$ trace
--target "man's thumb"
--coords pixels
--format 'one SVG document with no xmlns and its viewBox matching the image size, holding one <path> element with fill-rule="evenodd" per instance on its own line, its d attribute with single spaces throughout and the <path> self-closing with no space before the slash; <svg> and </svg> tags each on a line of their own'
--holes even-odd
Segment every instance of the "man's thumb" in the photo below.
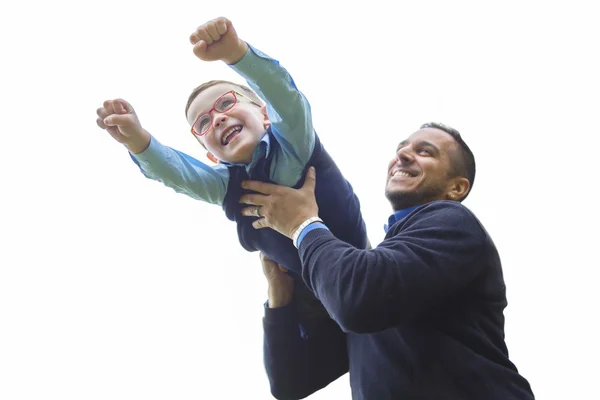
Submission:
<svg viewBox="0 0 600 400">
<path fill-rule="evenodd" d="M 307 188 L 314 192 L 316 183 L 316 173 L 315 168 L 311 166 L 308 170 L 306 175 L 304 184 L 303 188 Z"/>
</svg>

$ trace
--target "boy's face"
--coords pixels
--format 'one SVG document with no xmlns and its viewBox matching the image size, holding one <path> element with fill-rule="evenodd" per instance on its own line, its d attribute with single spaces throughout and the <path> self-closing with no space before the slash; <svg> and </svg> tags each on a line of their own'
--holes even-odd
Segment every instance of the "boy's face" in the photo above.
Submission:
<svg viewBox="0 0 600 400">
<path fill-rule="evenodd" d="M 239 87 L 231 84 L 217 84 L 202 91 L 193 101 L 189 108 L 187 116 L 191 127 L 201 115 L 209 114 L 211 118 L 207 120 L 204 126 L 208 128 L 205 134 L 201 136 L 195 135 L 198 141 L 202 143 L 208 151 L 209 158 L 232 163 L 250 163 L 254 150 L 266 132 L 267 128 L 270 124 L 266 112 L 266 108 L 259 106 L 246 97 L 236 95 L 237 103 L 229 110 L 222 112 L 218 111 L 215 102 L 226 93 L 233 91 L 243 93 Z"/>
</svg>

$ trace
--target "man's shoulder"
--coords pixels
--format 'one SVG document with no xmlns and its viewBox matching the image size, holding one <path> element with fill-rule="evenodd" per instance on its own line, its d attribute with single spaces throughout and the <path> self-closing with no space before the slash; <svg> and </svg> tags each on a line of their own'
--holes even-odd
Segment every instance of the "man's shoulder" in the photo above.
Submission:
<svg viewBox="0 0 600 400">
<path fill-rule="evenodd" d="M 406 223 L 434 225 L 441 228 L 445 226 L 473 230 L 473 232 L 486 237 L 487 233 L 479 220 L 472 211 L 461 203 L 454 201 L 440 200 L 428 203 L 421 206 L 414 210 L 407 218 Z"/>
<path fill-rule="evenodd" d="M 463 204 L 457 201 L 445 200 L 437 200 L 423 205 L 418 209 L 431 211 L 438 210 L 452 213 L 463 214 L 468 214 L 474 217 L 476 215 Z"/>
<path fill-rule="evenodd" d="M 438 200 L 423 205 L 414 211 L 418 211 L 430 213 L 435 213 L 441 215 L 445 214 L 460 215 L 472 218 L 476 218 L 473 212 L 461 203 L 456 201 L 442 200 Z"/>
</svg>

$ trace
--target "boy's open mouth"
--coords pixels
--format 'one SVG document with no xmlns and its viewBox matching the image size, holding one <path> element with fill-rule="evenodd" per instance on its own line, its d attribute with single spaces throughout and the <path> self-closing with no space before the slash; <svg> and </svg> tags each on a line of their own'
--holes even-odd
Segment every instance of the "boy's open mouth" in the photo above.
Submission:
<svg viewBox="0 0 600 400">
<path fill-rule="evenodd" d="M 242 129 L 242 125 L 234 125 L 226 130 L 223 134 L 221 138 L 221 143 L 224 147 L 225 146 L 229 144 L 238 137 Z"/>
</svg>

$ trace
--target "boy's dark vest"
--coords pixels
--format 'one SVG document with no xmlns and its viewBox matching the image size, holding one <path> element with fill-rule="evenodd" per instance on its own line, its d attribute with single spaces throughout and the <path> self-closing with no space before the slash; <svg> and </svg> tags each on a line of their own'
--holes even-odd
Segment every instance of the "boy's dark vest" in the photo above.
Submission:
<svg viewBox="0 0 600 400">
<path fill-rule="evenodd" d="M 319 215 L 327 226 L 336 237 L 358 248 L 365 248 L 367 240 L 366 228 L 361 214 L 359 201 L 350 184 L 343 176 L 333 160 L 325 150 L 316 135 L 313 153 L 302 174 L 301 179 L 292 187 L 297 188 L 302 187 L 308 167 L 312 166 L 316 167 L 316 183 L 315 194 L 319 209 Z M 226 195 L 223 204 L 223 208 L 228 218 L 236 222 L 239 240 L 242 246 L 249 251 L 261 251 L 272 260 L 292 271 L 300 274 L 301 264 L 297 250 L 293 245 L 292 240 L 271 229 L 254 229 L 251 223 L 258 218 L 242 216 L 241 211 L 246 205 L 238 203 L 242 194 L 252 192 L 241 188 L 241 181 L 250 179 L 273 183 L 269 177 L 269 173 L 273 156 L 280 146 L 269 128 L 270 146 L 269 156 L 261 159 L 248 176 L 245 166 L 229 166 L 230 176 Z"/>
</svg>

